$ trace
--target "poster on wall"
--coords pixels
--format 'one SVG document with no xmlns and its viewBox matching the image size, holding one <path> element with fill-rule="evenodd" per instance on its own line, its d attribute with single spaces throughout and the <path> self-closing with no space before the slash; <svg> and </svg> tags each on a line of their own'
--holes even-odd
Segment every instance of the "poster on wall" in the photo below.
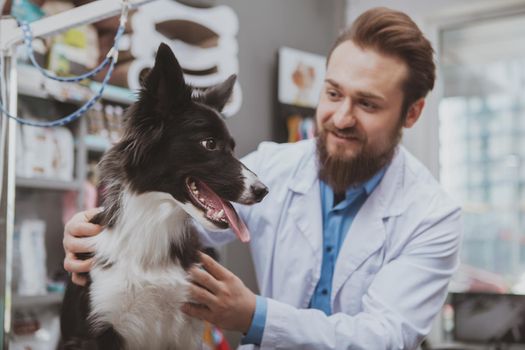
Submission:
<svg viewBox="0 0 525 350">
<path fill-rule="evenodd" d="M 286 47 L 282 47 L 279 51 L 279 61 L 278 94 L 280 103 L 304 107 L 315 108 L 317 104 L 324 78 L 325 72 L 325 62 L 326 58 L 324 56 Z"/>
<path fill-rule="evenodd" d="M 293 142 L 312 137 L 314 136 L 314 122 L 315 110 L 324 81 L 325 71 L 325 63 L 326 59 L 324 56 L 295 49 L 287 47 L 283 47 L 279 49 L 278 60 L 278 109 L 280 117 L 284 120 L 285 127 L 287 131 L 286 141 Z"/>
</svg>

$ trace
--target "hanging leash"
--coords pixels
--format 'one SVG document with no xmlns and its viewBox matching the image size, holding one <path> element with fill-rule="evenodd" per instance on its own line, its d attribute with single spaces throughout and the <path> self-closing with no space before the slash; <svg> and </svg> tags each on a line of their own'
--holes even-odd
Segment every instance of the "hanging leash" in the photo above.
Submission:
<svg viewBox="0 0 525 350">
<path fill-rule="evenodd" d="M 32 35 L 29 24 L 26 22 L 19 23 L 24 33 L 24 41 L 27 48 L 29 57 L 33 65 L 45 76 L 50 79 L 62 82 L 78 82 L 93 76 L 98 73 L 109 64 L 109 67 L 97 93 L 93 96 L 77 110 L 62 118 L 52 121 L 37 121 L 24 119 L 16 116 L 11 115 L 0 101 L 0 111 L 10 118 L 15 120 L 21 124 L 39 127 L 53 127 L 62 126 L 71 122 L 79 118 L 97 102 L 101 98 L 104 91 L 113 72 L 115 66 L 118 60 L 118 44 L 125 30 L 129 9 L 129 4 L 128 0 L 123 0 L 122 4 L 122 8 L 119 25 L 117 32 L 114 38 L 114 43 L 103 62 L 91 71 L 81 75 L 72 77 L 60 77 L 49 71 L 41 67 L 36 61 L 32 45 Z M 0 71 L 2 71 L 2 63 L 0 60 Z M 0 77 L 1 81 L 4 77 Z"/>
</svg>

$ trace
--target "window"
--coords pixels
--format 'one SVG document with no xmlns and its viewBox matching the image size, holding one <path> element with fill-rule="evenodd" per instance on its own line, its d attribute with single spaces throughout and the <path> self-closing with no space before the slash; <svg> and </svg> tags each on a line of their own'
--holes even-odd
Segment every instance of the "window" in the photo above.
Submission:
<svg viewBox="0 0 525 350">
<path fill-rule="evenodd" d="M 517 292 L 525 292 L 525 288 L 516 290 L 517 285 L 525 272 L 525 14 L 465 24 L 459 27 L 447 29 L 441 31 L 440 64 L 443 87 L 443 97 L 439 104 L 440 138 L 440 177 L 443 185 L 453 197 L 464 206 L 464 237 L 461 254 L 462 264 L 485 275 L 488 283 L 501 283 L 489 276 L 501 277 L 507 287 Z"/>
</svg>

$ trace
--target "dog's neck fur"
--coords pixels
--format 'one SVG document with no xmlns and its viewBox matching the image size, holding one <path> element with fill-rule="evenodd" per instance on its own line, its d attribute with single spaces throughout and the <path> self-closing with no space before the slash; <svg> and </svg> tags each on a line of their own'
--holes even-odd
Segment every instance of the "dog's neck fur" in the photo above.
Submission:
<svg viewBox="0 0 525 350">
<path fill-rule="evenodd" d="M 190 234 L 191 220 L 189 216 L 168 193 L 156 192 L 150 192 L 137 195 L 126 188 L 119 197 L 120 203 L 116 223 L 105 231 L 97 245 L 97 257 L 106 263 L 112 263 L 123 260 L 129 263 L 136 263 L 145 269 L 157 266 L 165 266 L 174 261 L 173 250 L 177 246 L 183 244 Z"/>
<path fill-rule="evenodd" d="M 130 182 L 128 178 L 124 163 L 122 161 L 122 153 L 125 152 L 126 143 L 120 142 L 107 152 L 102 159 L 99 165 L 101 176 L 101 183 L 103 184 L 105 194 L 103 203 L 105 210 L 93 219 L 94 223 L 100 224 L 110 228 L 114 226 L 119 218 L 122 204 L 122 194 L 126 191 L 133 191 L 126 184 Z M 137 108 L 132 105 L 130 114 Z M 123 138 L 127 138 L 126 134 Z"/>
</svg>

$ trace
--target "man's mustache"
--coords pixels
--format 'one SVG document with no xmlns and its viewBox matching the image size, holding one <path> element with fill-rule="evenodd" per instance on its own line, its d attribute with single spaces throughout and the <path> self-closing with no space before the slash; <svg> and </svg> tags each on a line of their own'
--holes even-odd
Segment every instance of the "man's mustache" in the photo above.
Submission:
<svg viewBox="0 0 525 350">
<path fill-rule="evenodd" d="M 335 134 L 340 137 L 353 139 L 357 139 L 358 141 L 362 141 L 366 138 L 354 127 L 346 128 L 341 129 L 336 127 L 336 126 L 331 123 L 330 123 L 323 125 L 323 132 L 326 133 L 331 132 Z"/>
</svg>

